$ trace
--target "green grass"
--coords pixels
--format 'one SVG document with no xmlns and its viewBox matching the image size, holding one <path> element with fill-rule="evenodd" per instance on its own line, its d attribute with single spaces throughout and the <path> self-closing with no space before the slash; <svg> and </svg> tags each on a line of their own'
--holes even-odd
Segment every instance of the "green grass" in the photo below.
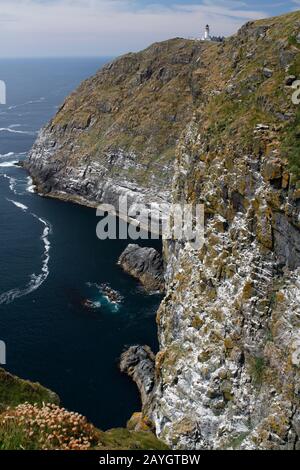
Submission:
<svg viewBox="0 0 300 470">
<path fill-rule="evenodd" d="M 157 439 L 153 432 L 145 431 L 136 432 L 121 428 L 117 428 L 104 432 L 99 431 L 99 443 L 90 449 L 94 450 L 167 450 L 168 448 L 164 443 Z M 0 426 L 0 450 L 39 450 L 45 442 L 45 432 L 36 432 L 30 437 L 25 427 L 13 421 L 12 421 Z"/>
<path fill-rule="evenodd" d="M 165 444 L 160 441 L 150 432 L 131 432 L 125 429 L 115 429 L 102 434 L 99 444 L 90 450 L 167 450 L 168 448 Z M 24 428 L 18 425 L 12 423 L 4 427 L 0 427 L 0 450 L 37 450 L 41 449 L 40 435 L 36 434 L 34 438 L 30 437 Z"/>
<path fill-rule="evenodd" d="M 55 393 L 42 386 L 38 383 L 34 383 L 21 379 L 10 374 L 3 369 L 0 369 L 0 411 L 9 406 L 17 406 L 17 405 L 25 402 L 42 404 L 42 402 L 59 404 L 59 398 Z"/>
<path fill-rule="evenodd" d="M 250 363 L 250 374 L 253 380 L 254 384 L 258 386 L 262 385 L 265 371 L 266 363 L 264 358 L 260 356 L 255 356 L 257 357 L 252 357 Z"/>
<path fill-rule="evenodd" d="M 300 106 L 299 104 L 294 121 L 290 124 L 286 130 L 286 135 L 282 146 L 283 150 L 283 154 L 288 158 L 289 168 L 293 176 L 293 181 L 298 187 L 300 182 Z"/>
<path fill-rule="evenodd" d="M 291 37 L 290 35 L 288 41 L 290 45 L 298 47 L 300 50 L 300 43 L 298 41 L 296 36 L 295 35 L 291 35 Z"/>
<path fill-rule="evenodd" d="M 227 449 L 230 448 L 235 449 L 233 450 L 239 449 L 241 445 L 246 438 L 249 434 L 249 432 L 245 432 L 241 433 L 237 436 L 232 438 L 226 447 Z"/>
<path fill-rule="evenodd" d="M 12 422 L 5 425 L 1 425 L 0 430 L 0 450 L 37 450 L 41 448 L 41 445 L 39 441 L 39 437 L 37 436 L 33 439 L 26 431 L 25 427 L 23 427 Z"/>
<path fill-rule="evenodd" d="M 167 450 L 168 448 L 164 443 L 157 439 L 153 433 L 146 431 L 142 431 L 136 432 L 123 428 L 117 428 L 104 432 L 102 432 L 99 441 L 99 446 L 96 448 L 103 449 L 136 450 Z"/>
<path fill-rule="evenodd" d="M 289 74 L 292 75 L 293 75 L 297 78 L 299 78 L 300 74 L 300 53 L 296 58 L 292 65 L 289 68 Z"/>
<path fill-rule="evenodd" d="M 36 426 L 33 434 L 29 435 L 28 430 L 28 423 L 24 423 L 15 415 L 17 406 L 24 403 L 37 404 L 37 408 L 41 408 L 43 403 L 50 403 L 59 404 L 59 399 L 57 395 L 39 384 L 24 380 L 13 375 L 0 368 L 0 418 L 2 421 L 0 427 L 0 450 L 37 450 L 43 448 L 48 448 L 50 444 L 46 441 L 47 433 L 52 435 L 52 430 L 40 429 Z M 162 450 L 167 449 L 166 445 L 157 439 L 155 435 L 149 431 L 134 432 L 124 428 L 114 429 L 104 432 L 93 427 L 95 436 L 92 448 L 112 450 L 132 450 L 136 449 L 147 450 Z M 8 419 L 2 419 L 8 415 L 12 416 Z"/>
</svg>

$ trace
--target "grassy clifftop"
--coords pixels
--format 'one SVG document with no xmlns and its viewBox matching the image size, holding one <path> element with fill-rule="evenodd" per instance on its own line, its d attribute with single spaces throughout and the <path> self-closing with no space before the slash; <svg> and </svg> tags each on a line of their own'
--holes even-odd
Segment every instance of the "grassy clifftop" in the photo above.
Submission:
<svg viewBox="0 0 300 470">
<path fill-rule="evenodd" d="M 21 379 L 9 373 L 3 369 L 0 369 L 0 412 L 10 406 L 16 406 L 24 402 L 41 404 L 44 402 L 58 404 L 59 402 L 59 398 L 56 394 L 38 383 L 34 383 L 26 380 Z"/>
<path fill-rule="evenodd" d="M 203 52 L 203 71 L 199 71 L 202 80 L 201 89 L 204 103 L 198 109 L 198 116 L 202 125 L 201 132 L 212 151 L 217 151 L 221 148 L 238 146 L 240 152 L 276 153 L 293 173 L 295 179 L 299 180 L 300 159 L 299 154 L 299 108 L 292 103 L 293 88 L 291 86 L 294 81 L 300 78 L 300 11 L 282 16 L 248 23 L 234 36 L 225 41 L 221 46 L 215 45 Z M 255 129 L 262 124 L 261 129 Z"/>
<path fill-rule="evenodd" d="M 183 39 L 174 39 L 160 43 L 154 44 L 142 52 L 128 54 L 117 59 L 100 70 L 96 75 L 82 83 L 77 90 L 68 97 L 57 114 L 41 134 L 31 152 L 26 165 L 38 185 L 41 192 L 56 194 L 60 192 L 74 195 L 74 199 L 79 196 L 90 202 L 112 202 L 113 195 L 129 189 L 141 195 L 149 194 L 149 199 L 155 202 L 161 197 L 167 201 L 170 195 L 176 147 L 181 134 L 191 118 L 195 104 L 200 99 L 198 78 L 192 72 L 199 67 L 202 51 L 211 45 L 202 42 Z"/>
<path fill-rule="evenodd" d="M 106 151 L 120 148 L 137 153 L 142 161 L 169 159 L 174 149 L 182 130 L 190 118 L 193 102 L 197 97 L 197 89 L 192 79 L 192 70 L 196 67 L 200 52 L 205 46 L 200 43 L 183 39 L 174 39 L 162 43 L 158 43 L 139 53 L 131 53 L 117 59 L 105 67 L 93 77 L 82 84 L 67 100 L 53 121 L 52 126 L 56 126 L 87 130 L 82 134 L 74 137 L 74 142 L 78 143 L 83 152 L 87 152 L 99 157 Z"/>
<path fill-rule="evenodd" d="M 140 430 L 131 429 L 113 429 L 106 432 L 101 431 L 88 422 L 86 418 L 74 412 L 67 411 L 59 406 L 59 398 L 55 393 L 36 383 L 21 379 L 0 368 L 0 450 L 87 450 L 92 449 L 103 450 L 166 449 L 165 445 L 157 439 L 153 433 L 146 427 Z"/>
</svg>

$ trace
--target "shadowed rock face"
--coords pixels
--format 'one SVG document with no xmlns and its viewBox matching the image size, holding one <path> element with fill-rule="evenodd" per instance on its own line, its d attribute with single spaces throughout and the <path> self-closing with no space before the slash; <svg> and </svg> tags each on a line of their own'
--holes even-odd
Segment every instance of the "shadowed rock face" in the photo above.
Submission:
<svg viewBox="0 0 300 470">
<path fill-rule="evenodd" d="M 295 269 L 300 266 L 300 242 L 299 229 L 290 224 L 287 218 L 282 214 L 278 213 L 274 215 L 274 250 L 277 256 L 279 261 L 283 266 L 287 265 L 291 270 Z M 299 157 L 300 160 L 300 154 Z"/>
<path fill-rule="evenodd" d="M 118 263 L 125 271 L 140 281 L 146 290 L 150 292 L 155 291 L 164 292 L 164 277 L 163 260 L 161 254 L 153 248 L 144 248 L 134 244 L 129 244 L 120 257 Z"/>
<path fill-rule="evenodd" d="M 137 385 L 141 396 L 142 404 L 144 410 L 147 408 L 152 397 L 154 384 L 155 362 L 155 357 L 151 350 L 148 346 L 132 346 L 122 354 L 120 361 L 120 368 L 121 372 L 125 373 L 134 380 Z"/>
</svg>

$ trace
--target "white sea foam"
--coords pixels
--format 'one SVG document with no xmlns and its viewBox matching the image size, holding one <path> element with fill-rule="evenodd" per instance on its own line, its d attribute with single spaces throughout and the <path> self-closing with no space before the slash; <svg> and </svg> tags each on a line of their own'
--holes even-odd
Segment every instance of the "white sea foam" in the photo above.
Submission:
<svg viewBox="0 0 300 470">
<path fill-rule="evenodd" d="M 23 288 L 15 288 L 9 291 L 5 292 L 0 295 L 0 304 L 8 304 L 12 302 L 18 298 L 25 296 L 33 292 L 39 288 L 46 280 L 49 274 L 49 269 L 50 251 L 51 245 L 49 240 L 49 236 L 52 230 L 50 223 L 46 220 L 40 217 L 33 213 L 30 213 L 30 215 L 39 221 L 44 227 L 41 237 L 44 247 L 42 258 L 42 266 L 41 271 L 38 275 L 34 273 L 30 275 L 29 283 Z M 26 206 L 21 203 L 16 201 L 10 200 L 14 205 L 23 210 L 28 210 L 27 206 Z"/>
<path fill-rule="evenodd" d="M 8 179 L 9 184 L 9 188 L 14 194 L 18 196 L 21 196 L 25 193 L 23 192 L 18 192 L 16 188 L 18 184 L 24 182 L 23 180 L 19 180 L 11 176 L 4 173 L 3 173 L 1 174 L 0 174 L 3 178 Z"/>
<path fill-rule="evenodd" d="M 17 201 L 11 200 L 12 199 L 7 199 L 7 201 L 11 202 L 13 204 L 17 207 L 23 210 L 23 211 L 27 211 L 28 209 L 29 208 L 25 205 Z"/>
<path fill-rule="evenodd" d="M 27 184 L 26 191 L 30 193 L 35 193 L 36 187 L 37 186 L 33 184 L 33 181 L 31 177 L 29 175 L 27 178 Z"/>
<path fill-rule="evenodd" d="M 13 129 L 9 127 L 5 127 L 7 128 L 0 128 L 0 132 L 5 132 L 17 134 L 29 135 L 33 135 L 37 132 L 28 131 L 24 131 Z"/>
<path fill-rule="evenodd" d="M 35 192 L 35 186 L 31 177 L 21 173 L 20 172 L 21 178 L 17 178 L 6 173 L 0 172 L 0 176 L 8 180 L 9 184 L 9 188 L 15 195 L 19 196 L 23 196 L 26 192 L 33 193 Z M 17 162 L 15 161 L 7 161 L 0 163 L 0 168 L 9 168 L 14 167 Z M 6 157 L 11 156 L 22 156 L 26 154 L 26 152 L 17 154 L 12 153 L 6 154 Z"/>
<path fill-rule="evenodd" d="M 103 305 L 109 306 L 110 310 L 114 312 L 118 312 L 120 308 L 121 304 L 123 300 L 123 296 L 117 291 L 113 289 L 112 290 L 108 284 L 101 284 L 91 282 L 87 282 L 86 285 L 90 288 L 96 288 L 101 296 L 102 300 L 104 300 L 104 304 L 99 300 L 100 301 L 91 301 L 94 306 L 93 308 L 99 308 Z M 119 300 L 112 300 L 109 295 L 105 293 L 105 289 L 110 289 L 112 293 L 114 293 L 116 297 Z"/>
<path fill-rule="evenodd" d="M 8 158 L 14 156 L 14 152 L 9 152 L 5 154 L 0 154 L 0 159 L 4 158 Z"/>
<path fill-rule="evenodd" d="M 16 160 L 12 161 L 8 161 L 0 163 L 0 167 L 6 167 L 4 168 L 13 167 L 19 162 Z"/>
<path fill-rule="evenodd" d="M 24 103 L 19 104 L 8 107 L 8 110 L 12 110 L 25 106 L 32 104 L 40 103 L 44 101 L 45 101 L 45 97 L 42 97 L 36 100 L 31 100 Z"/>
<path fill-rule="evenodd" d="M 11 110 L 21 107 L 31 104 L 39 103 L 45 100 L 45 99 L 46 98 L 42 97 L 36 100 L 31 100 L 23 103 L 10 106 L 8 109 Z"/>
<path fill-rule="evenodd" d="M 13 193 L 17 195 L 17 190 L 16 192 L 15 188 L 17 181 L 16 179 L 6 174 L 2 174 L 3 177 L 9 180 L 9 188 Z"/>
</svg>

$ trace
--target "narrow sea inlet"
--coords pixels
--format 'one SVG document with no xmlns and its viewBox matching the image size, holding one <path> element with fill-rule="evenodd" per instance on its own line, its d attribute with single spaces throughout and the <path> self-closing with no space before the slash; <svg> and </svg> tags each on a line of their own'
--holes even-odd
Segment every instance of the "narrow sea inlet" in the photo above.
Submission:
<svg viewBox="0 0 300 470">
<path fill-rule="evenodd" d="M 65 97 L 85 78 L 93 74 L 104 62 L 98 59 L 79 59 L 51 60 L 0 60 L 0 75 L 7 85 L 7 105 L 0 107 L 0 211 L 1 217 L 0 240 L 0 339 L 7 344 L 7 370 L 24 378 L 39 382 L 57 392 L 66 408 L 82 413 L 96 425 L 104 429 L 124 425 L 132 412 L 140 410 L 140 402 L 136 388 L 118 369 L 118 359 L 125 346 L 138 343 L 157 348 L 155 314 L 161 298 L 157 295 L 148 295 L 116 265 L 118 257 L 128 244 L 126 240 L 97 240 L 96 233 L 97 218 L 95 210 L 38 196 L 33 192 L 31 180 L 23 169 L 16 167 L 15 163 L 25 158 L 41 127 L 53 116 Z M 148 241 L 143 245 L 159 247 L 159 241 Z M 110 301 L 106 292 L 114 292 L 117 301 Z"/>
</svg>

